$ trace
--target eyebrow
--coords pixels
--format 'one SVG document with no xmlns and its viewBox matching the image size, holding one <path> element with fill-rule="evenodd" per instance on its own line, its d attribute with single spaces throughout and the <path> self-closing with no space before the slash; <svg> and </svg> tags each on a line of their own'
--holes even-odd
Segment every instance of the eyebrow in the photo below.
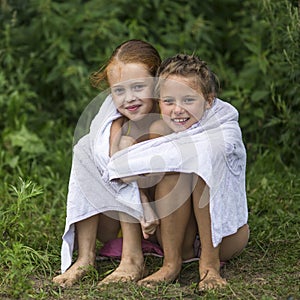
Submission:
<svg viewBox="0 0 300 300">
<path fill-rule="evenodd" d="M 136 79 L 138 80 L 129 80 L 132 82 L 127 83 L 130 85 L 140 83 L 145 83 L 145 80 L 141 79 Z M 112 86 L 111 88 L 120 87 L 124 87 L 125 84 L 123 84 L 129 81 L 125 81 L 123 82 L 122 82 Z"/>
<path fill-rule="evenodd" d="M 148 80 L 142 79 L 135 79 L 137 80 L 132 80 L 132 83 L 129 84 L 140 83 L 144 83 Z"/>
<path fill-rule="evenodd" d="M 188 97 L 192 97 L 193 98 L 198 96 L 198 94 L 193 94 L 195 95 L 186 95 L 182 96 L 185 98 Z M 166 96 L 160 97 L 163 98 L 174 98 L 175 96 L 168 95 Z"/>
</svg>

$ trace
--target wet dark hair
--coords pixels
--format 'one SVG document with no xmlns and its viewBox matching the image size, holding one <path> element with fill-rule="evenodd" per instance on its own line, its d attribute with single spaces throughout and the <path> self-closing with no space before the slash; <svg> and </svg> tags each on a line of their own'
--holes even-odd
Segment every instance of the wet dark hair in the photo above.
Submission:
<svg viewBox="0 0 300 300">
<path fill-rule="evenodd" d="M 201 60 L 198 56 L 194 55 L 181 54 L 177 54 L 164 60 L 161 64 L 157 72 L 156 76 L 159 77 L 158 84 L 156 89 L 158 94 L 160 85 L 162 80 L 167 79 L 168 76 L 173 75 L 177 75 L 182 76 L 188 78 L 192 77 L 195 78 L 195 84 L 199 86 L 202 93 L 206 100 L 208 101 L 212 98 L 216 97 L 220 87 L 218 78 L 210 69 L 205 61 Z"/>
</svg>

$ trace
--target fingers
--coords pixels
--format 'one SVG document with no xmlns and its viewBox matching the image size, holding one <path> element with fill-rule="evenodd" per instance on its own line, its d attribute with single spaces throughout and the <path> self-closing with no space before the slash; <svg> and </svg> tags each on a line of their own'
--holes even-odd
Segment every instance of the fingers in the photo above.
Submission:
<svg viewBox="0 0 300 300">
<path fill-rule="evenodd" d="M 144 216 L 140 221 L 143 235 L 145 239 L 148 239 L 150 235 L 152 235 L 155 233 L 156 229 L 160 222 L 159 221 L 156 214 L 149 203 L 150 202 L 145 201 L 143 202 L 144 210 Z M 142 197 L 144 194 L 141 193 Z"/>
<path fill-rule="evenodd" d="M 147 239 L 151 236 L 149 235 L 143 231 L 142 231 L 144 239 Z"/>
<path fill-rule="evenodd" d="M 148 222 L 143 219 L 140 223 L 141 223 L 142 232 L 145 239 L 148 239 L 150 235 L 153 235 L 155 233 L 156 229 L 159 224 L 160 223 L 156 220 L 152 222 Z"/>
</svg>

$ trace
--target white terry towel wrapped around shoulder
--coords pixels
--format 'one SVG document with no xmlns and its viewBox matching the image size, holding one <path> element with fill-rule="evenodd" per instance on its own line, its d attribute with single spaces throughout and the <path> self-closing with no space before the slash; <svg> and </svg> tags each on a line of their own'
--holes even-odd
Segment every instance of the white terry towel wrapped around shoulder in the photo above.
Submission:
<svg viewBox="0 0 300 300">
<path fill-rule="evenodd" d="M 211 108 L 207 110 L 200 121 L 187 130 L 137 144 L 132 146 L 117 153 L 112 157 L 108 166 L 109 178 L 113 179 L 142 174 L 173 171 L 183 173 L 195 173 L 204 180 L 209 188 L 212 237 L 214 247 L 220 243 L 223 237 L 233 234 L 242 226 L 247 223 L 248 213 L 245 186 L 246 154 L 238 121 L 238 112 L 233 106 L 219 99 L 215 99 Z"/>
<path fill-rule="evenodd" d="M 109 159 L 109 144 L 110 128 L 113 120 L 120 116 L 113 103 L 111 96 L 108 96 L 105 100 L 91 124 L 89 133 L 80 138 L 73 148 L 73 156 L 72 165 L 69 183 L 69 188 L 67 200 L 67 215 L 61 253 L 61 269 L 63 273 L 72 264 L 72 256 L 74 247 L 75 229 L 75 223 L 88 218 L 94 215 L 104 212 L 124 212 L 134 217 L 138 220 L 142 219 L 143 212 L 140 200 L 137 184 L 133 182 L 129 185 L 118 182 L 112 182 L 108 180 L 107 166 Z M 82 115 L 84 119 L 91 111 L 90 107 Z M 80 128 L 77 128 L 77 135 L 79 134 Z"/>
</svg>

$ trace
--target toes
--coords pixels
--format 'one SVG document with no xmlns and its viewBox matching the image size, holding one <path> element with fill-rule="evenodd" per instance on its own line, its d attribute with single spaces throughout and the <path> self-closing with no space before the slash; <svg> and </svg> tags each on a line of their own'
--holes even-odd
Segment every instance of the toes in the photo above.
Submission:
<svg viewBox="0 0 300 300">
<path fill-rule="evenodd" d="M 54 283 L 58 285 L 63 286 L 66 280 L 60 276 L 58 276 L 52 279 L 53 284 Z"/>
<path fill-rule="evenodd" d="M 61 286 L 65 288 L 73 286 L 76 281 L 76 279 L 69 279 L 65 280 L 63 284 Z"/>
<path fill-rule="evenodd" d="M 140 272 L 129 274 L 119 270 L 118 270 L 109 275 L 97 284 L 99 285 L 97 286 L 108 285 L 106 284 L 121 282 L 121 283 L 130 282 L 136 282 L 142 278 L 141 272 Z"/>
<path fill-rule="evenodd" d="M 210 280 L 207 282 L 200 282 L 198 285 L 198 290 L 201 292 L 214 289 L 220 288 L 226 285 L 227 284 L 226 280 L 222 279 L 223 280 Z"/>
<path fill-rule="evenodd" d="M 205 274 L 200 280 L 200 281 L 198 285 L 198 291 L 201 292 L 214 289 L 220 288 L 226 285 L 227 283 L 228 282 L 224 279 L 217 273 L 213 271 L 212 272 L 208 270 Z"/>
<path fill-rule="evenodd" d="M 137 282 L 138 287 L 139 286 L 141 286 L 149 288 L 155 288 L 158 284 L 158 282 L 150 281 L 141 281 L 143 280 Z"/>
<path fill-rule="evenodd" d="M 52 279 L 53 283 L 58 285 L 62 287 L 63 288 L 70 287 L 75 284 L 75 283 L 81 276 L 70 274 L 64 274 L 57 276 Z M 73 276 L 70 276 L 71 275 Z"/>
<path fill-rule="evenodd" d="M 53 279 L 53 282 L 63 288 L 70 287 L 75 283 L 75 280 L 70 280 L 66 278 L 61 278 L 63 279 Z"/>
</svg>

